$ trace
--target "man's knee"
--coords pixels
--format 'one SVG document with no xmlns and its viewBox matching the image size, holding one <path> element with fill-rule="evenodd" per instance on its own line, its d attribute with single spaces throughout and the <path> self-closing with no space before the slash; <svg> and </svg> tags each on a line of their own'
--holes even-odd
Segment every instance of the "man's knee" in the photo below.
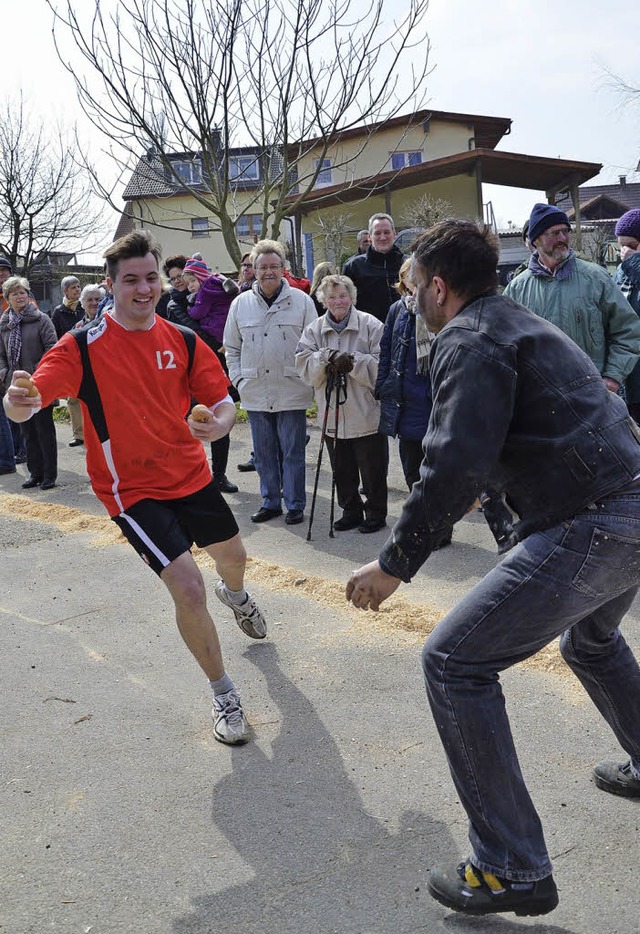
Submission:
<svg viewBox="0 0 640 934">
<path fill-rule="evenodd" d="M 438 632 L 436 628 L 428 638 L 423 647 L 422 652 L 422 667 L 425 679 L 430 683 L 437 681 L 442 681 L 444 672 L 443 667 L 444 657 Z"/>
<path fill-rule="evenodd" d="M 559 646 L 559 650 L 562 657 L 566 663 L 570 666 L 576 661 L 576 656 L 572 639 L 571 630 L 564 631 L 560 637 Z"/>
<path fill-rule="evenodd" d="M 195 564 L 191 567 L 186 567 L 177 568 L 172 566 L 173 562 L 161 574 L 164 583 L 168 588 L 176 605 L 183 609 L 198 610 L 206 605 L 206 591 L 202 575 Z"/>
<path fill-rule="evenodd" d="M 246 566 L 247 556 L 241 537 L 238 533 L 232 538 L 224 542 L 217 543 L 211 546 L 206 549 L 211 555 L 217 563 L 222 563 L 226 566 L 232 565 L 243 568 Z"/>
</svg>

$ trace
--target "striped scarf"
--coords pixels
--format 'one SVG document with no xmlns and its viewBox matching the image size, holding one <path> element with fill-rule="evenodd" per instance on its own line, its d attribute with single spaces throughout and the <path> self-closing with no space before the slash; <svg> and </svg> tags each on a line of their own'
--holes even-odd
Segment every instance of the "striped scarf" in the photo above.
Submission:
<svg viewBox="0 0 640 934">
<path fill-rule="evenodd" d="M 416 352 L 416 372 L 420 375 L 427 375 L 429 372 L 429 356 L 431 345 L 434 335 L 429 332 L 426 323 L 416 308 L 414 296 L 409 296 L 405 298 L 406 305 L 409 312 L 415 316 L 416 324 L 415 330 Z"/>
<path fill-rule="evenodd" d="M 7 345 L 7 352 L 10 365 L 13 370 L 20 368 L 20 363 L 22 344 L 22 332 L 21 327 L 22 319 L 22 315 L 17 314 L 11 309 L 8 310 L 8 317 L 9 335 Z"/>
</svg>

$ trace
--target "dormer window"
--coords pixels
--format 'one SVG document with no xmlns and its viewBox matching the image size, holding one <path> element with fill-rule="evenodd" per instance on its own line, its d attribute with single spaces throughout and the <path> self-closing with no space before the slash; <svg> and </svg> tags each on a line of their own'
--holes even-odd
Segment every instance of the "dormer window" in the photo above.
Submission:
<svg viewBox="0 0 640 934">
<path fill-rule="evenodd" d="M 260 176 L 259 169 L 259 163 L 257 157 L 253 155 L 243 155 L 239 156 L 229 156 L 229 177 L 233 180 L 245 181 L 250 180 L 258 180 Z"/>
<path fill-rule="evenodd" d="M 187 185 L 198 185 L 202 183 L 202 168 L 200 159 L 194 160 L 178 160 L 172 162 L 172 166 L 175 172 L 183 183 Z"/>
</svg>

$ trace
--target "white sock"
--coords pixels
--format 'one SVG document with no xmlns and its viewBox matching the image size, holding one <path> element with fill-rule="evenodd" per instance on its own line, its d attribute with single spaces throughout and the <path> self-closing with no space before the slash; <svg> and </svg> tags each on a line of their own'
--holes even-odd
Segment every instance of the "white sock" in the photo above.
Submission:
<svg viewBox="0 0 640 934">
<path fill-rule="evenodd" d="M 215 696 L 225 694 L 235 689 L 235 685 L 229 675 L 225 672 L 221 678 L 216 680 L 210 679 L 209 682 L 211 688 Z"/>
<path fill-rule="evenodd" d="M 232 591 L 225 583 L 225 590 L 227 595 L 232 603 L 240 605 L 244 603 L 248 598 L 248 593 L 244 587 L 239 591 Z"/>
</svg>

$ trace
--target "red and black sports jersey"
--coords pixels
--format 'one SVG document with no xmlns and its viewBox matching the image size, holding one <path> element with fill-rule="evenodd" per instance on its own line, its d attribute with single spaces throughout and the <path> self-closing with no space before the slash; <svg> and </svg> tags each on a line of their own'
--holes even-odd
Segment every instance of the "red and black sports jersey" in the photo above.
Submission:
<svg viewBox="0 0 640 934">
<path fill-rule="evenodd" d="M 185 421 L 192 396 L 208 407 L 225 398 L 228 392 L 228 380 L 216 356 L 201 340 L 197 339 L 192 365 L 189 372 L 189 350 L 179 328 L 156 316 L 152 327 L 144 331 L 129 331 L 106 314 L 87 334 L 88 352 L 106 421 L 108 438 L 101 442 L 83 401 L 82 406 L 88 473 L 95 492 L 112 517 L 143 498 L 170 499 L 191 495 L 210 482 L 211 474 L 203 444 L 193 437 Z M 68 333 L 43 357 L 33 376 L 45 407 L 58 397 L 78 397 L 83 375 L 83 367 L 79 347 L 72 333 Z"/>
</svg>

